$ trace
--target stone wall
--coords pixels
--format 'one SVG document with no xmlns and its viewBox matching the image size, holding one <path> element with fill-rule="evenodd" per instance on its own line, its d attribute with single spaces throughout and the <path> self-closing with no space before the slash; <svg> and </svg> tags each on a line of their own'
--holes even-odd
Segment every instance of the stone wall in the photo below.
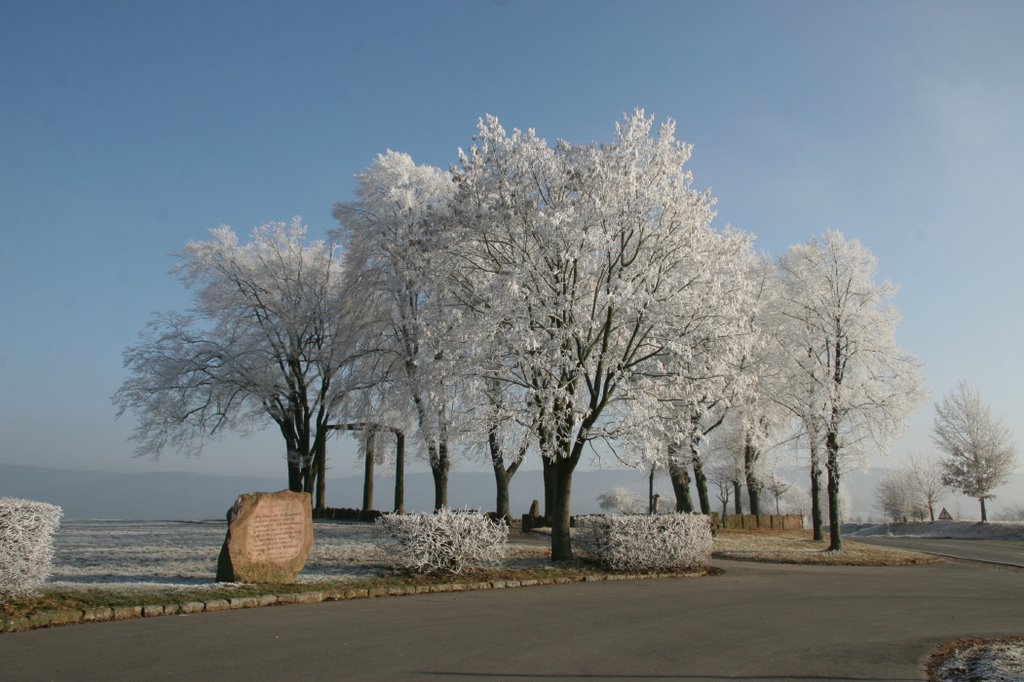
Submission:
<svg viewBox="0 0 1024 682">
<path fill-rule="evenodd" d="M 321 509 L 313 509 L 312 515 L 314 519 L 324 520 L 365 521 L 374 521 L 386 512 L 375 510 L 369 510 L 365 511 L 360 509 L 344 508 L 332 508 L 329 507 Z"/>
</svg>

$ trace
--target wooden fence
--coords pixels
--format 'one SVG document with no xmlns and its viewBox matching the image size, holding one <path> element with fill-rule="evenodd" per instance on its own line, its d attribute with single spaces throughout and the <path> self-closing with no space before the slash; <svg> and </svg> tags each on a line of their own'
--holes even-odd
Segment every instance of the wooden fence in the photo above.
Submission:
<svg viewBox="0 0 1024 682">
<path fill-rule="evenodd" d="M 803 528 L 803 519 L 801 515 L 741 514 L 743 515 L 728 515 L 724 517 L 723 527 L 728 529 L 788 530 L 798 530 Z"/>
</svg>

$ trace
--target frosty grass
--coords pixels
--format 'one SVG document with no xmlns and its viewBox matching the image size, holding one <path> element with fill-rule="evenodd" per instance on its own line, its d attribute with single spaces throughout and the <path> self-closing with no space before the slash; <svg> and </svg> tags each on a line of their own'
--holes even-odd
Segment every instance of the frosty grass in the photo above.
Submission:
<svg viewBox="0 0 1024 682">
<path fill-rule="evenodd" d="M 63 523 L 55 539 L 54 572 L 47 586 L 84 588 L 95 587 L 189 589 L 204 585 L 215 586 L 217 560 L 226 532 L 225 521 L 137 521 L 71 520 Z M 341 581 L 381 574 L 385 560 L 376 544 L 373 525 L 325 523 L 314 522 L 315 542 L 298 582 Z"/>
<path fill-rule="evenodd" d="M 215 580 L 217 561 L 227 528 L 225 521 L 165 521 L 69 520 L 62 524 L 54 540 L 55 553 L 52 576 L 45 587 L 152 589 L 195 589 L 202 586 L 217 587 Z M 378 544 L 380 540 L 375 524 L 314 521 L 314 545 L 297 582 L 339 582 L 387 574 L 393 565 Z M 546 566 L 543 551 L 509 547 L 504 564 L 511 566 Z"/>
</svg>

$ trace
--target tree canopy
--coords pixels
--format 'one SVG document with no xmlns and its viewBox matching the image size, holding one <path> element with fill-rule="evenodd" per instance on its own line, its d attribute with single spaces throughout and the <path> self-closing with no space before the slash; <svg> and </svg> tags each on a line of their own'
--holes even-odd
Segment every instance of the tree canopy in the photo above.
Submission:
<svg viewBox="0 0 1024 682">
<path fill-rule="evenodd" d="M 229 226 L 212 229 L 210 240 L 187 243 L 174 270 L 184 285 L 193 291 L 193 306 L 186 312 L 157 314 L 135 344 L 124 351 L 124 364 L 130 374 L 113 397 L 119 416 L 130 410 L 139 420 L 133 435 L 139 454 L 158 455 L 169 444 L 197 454 L 206 439 L 227 428 L 243 432 L 266 421 L 276 425 L 285 441 L 290 489 L 310 490 L 318 476 L 322 483 L 327 431 L 323 428 L 339 410 L 345 394 L 343 371 L 348 355 L 340 265 L 336 245 L 319 241 L 306 245 L 306 229 L 296 217 L 290 224 L 268 223 L 253 230 L 249 243 L 241 243 Z"/>
</svg>

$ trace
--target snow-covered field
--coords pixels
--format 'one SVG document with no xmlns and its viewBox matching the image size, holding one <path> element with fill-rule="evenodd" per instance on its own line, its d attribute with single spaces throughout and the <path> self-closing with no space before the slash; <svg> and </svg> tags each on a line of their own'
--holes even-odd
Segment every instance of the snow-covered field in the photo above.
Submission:
<svg viewBox="0 0 1024 682">
<path fill-rule="evenodd" d="M 997 521 L 982 523 L 946 521 L 898 524 L 843 524 L 842 535 L 851 537 L 888 536 L 931 538 L 982 539 L 995 540 L 1024 540 L 1024 522 L 1003 522 Z"/>
<path fill-rule="evenodd" d="M 48 584 L 55 586 L 171 589 L 215 585 L 217 560 L 226 532 L 225 521 L 143 521 L 69 520 L 63 522 L 55 538 L 54 573 Z M 382 574 L 389 570 L 389 559 L 377 544 L 377 528 L 371 523 L 314 522 L 314 545 L 306 565 L 299 578 L 299 582 L 342 581 Z M 852 524 L 844 526 L 843 533 L 849 537 L 886 535 L 991 539 L 1024 540 L 1024 522 L 991 522 L 983 524 L 963 522 L 936 522 L 905 524 Z M 533 563 L 546 555 L 543 548 L 518 546 L 510 544 L 505 564 Z"/>
<path fill-rule="evenodd" d="M 49 584 L 56 586 L 146 588 L 158 586 L 162 589 L 214 585 L 218 557 L 226 532 L 226 521 L 138 521 L 70 520 L 62 524 L 55 538 L 54 572 Z M 314 522 L 314 546 L 298 581 L 344 580 L 379 574 L 387 570 L 387 559 L 375 543 L 376 529 L 372 524 Z"/>
<path fill-rule="evenodd" d="M 70 520 L 62 523 L 55 537 L 54 572 L 47 584 L 55 587 L 141 589 L 158 587 L 163 590 L 181 588 L 214 587 L 218 557 L 228 527 L 225 521 L 164 521 Z M 379 535 L 375 524 L 314 521 L 314 544 L 305 566 L 298 579 L 300 583 L 327 581 L 338 582 L 387 573 L 392 568 L 389 558 L 377 543 Z M 504 565 L 517 567 L 546 566 L 546 547 L 510 543 L 506 549 Z"/>
</svg>

